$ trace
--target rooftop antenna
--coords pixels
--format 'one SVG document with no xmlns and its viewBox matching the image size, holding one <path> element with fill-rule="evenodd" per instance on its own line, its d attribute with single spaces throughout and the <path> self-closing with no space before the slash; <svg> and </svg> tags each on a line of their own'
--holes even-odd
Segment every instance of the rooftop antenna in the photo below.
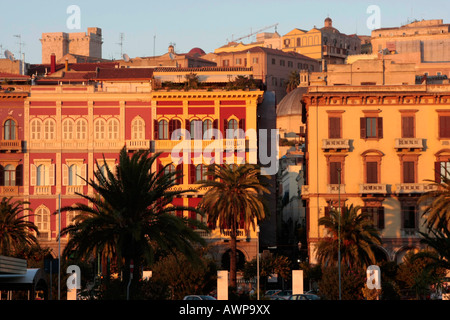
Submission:
<svg viewBox="0 0 450 320">
<path fill-rule="evenodd" d="M 124 37 L 124 33 L 120 33 L 120 41 L 121 42 L 117 43 L 120 47 L 120 54 L 123 58 L 123 47 Z"/>
<path fill-rule="evenodd" d="M 22 54 L 22 45 L 24 44 L 21 40 L 21 34 L 17 34 L 19 35 L 15 35 L 13 36 L 19 39 L 19 55 L 21 58 Z"/>
</svg>

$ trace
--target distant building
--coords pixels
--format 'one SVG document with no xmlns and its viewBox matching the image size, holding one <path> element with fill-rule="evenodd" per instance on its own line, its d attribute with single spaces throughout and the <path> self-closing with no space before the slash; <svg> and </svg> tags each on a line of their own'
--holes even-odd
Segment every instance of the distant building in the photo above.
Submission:
<svg viewBox="0 0 450 320">
<path fill-rule="evenodd" d="M 102 32 L 101 28 L 93 28 L 88 28 L 87 32 L 73 33 L 58 32 L 52 33 L 43 33 L 40 40 L 42 45 L 42 64 L 49 64 L 52 54 L 56 54 L 56 61 L 63 64 L 65 60 L 70 58 L 72 62 L 93 62 L 102 60 Z"/>
</svg>

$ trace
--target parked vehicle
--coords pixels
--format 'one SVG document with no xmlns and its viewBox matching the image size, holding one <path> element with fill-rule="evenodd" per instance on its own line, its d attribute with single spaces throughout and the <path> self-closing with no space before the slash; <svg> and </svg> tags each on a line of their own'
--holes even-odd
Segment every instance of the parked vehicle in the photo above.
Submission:
<svg viewBox="0 0 450 320">
<path fill-rule="evenodd" d="M 267 290 L 264 295 L 265 298 L 270 298 L 274 295 L 282 291 L 278 289 L 274 289 L 276 290 Z"/>
<path fill-rule="evenodd" d="M 183 300 L 215 300 L 217 299 L 213 297 L 208 295 L 188 295 L 184 297 Z"/>
<path fill-rule="evenodd" d="M 314 294 L 296 294 L 289 296 L 290 297 L 286 300 L 320 300 L 320 297 Z"/>
<path fill-rule="evenodd" d="M 278 300 L 282 299 L 283 300 L 287 300 L 292 294 L 292 290 L 283 290 L 273 295 L 272 296 L 271 300 L 275 300 L 272 298 L 280 298 L 276 300 Z"/>
</svg>

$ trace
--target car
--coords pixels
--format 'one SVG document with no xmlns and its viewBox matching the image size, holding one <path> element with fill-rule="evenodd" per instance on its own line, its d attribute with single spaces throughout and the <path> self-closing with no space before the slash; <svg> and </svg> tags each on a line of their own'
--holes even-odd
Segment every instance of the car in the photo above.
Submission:
<svg viewBox="0 0 450 320">
<path fill-rule="evenodd" d="M 320 300 L 320 297 L 318 295 L 312 294 L 296 294 L 289 296 L 290 297 L 286 300 Z"/>
<path fill-rule="evenodd" d="M 271 296 L 271 300 L 275 300 L 273 299 L 277 298 L 277 300 L 287 300 L 292 294 L 292 290 L 283 290 Z"/>
<path fill-rule="evenodd" d="M 213 297 L 208 295 L 188 295 L 184 297 L 183 300 L 215 300 L 217 299 Z"/>
<path fill-rule="evenodd" d="M 276 290 L 267 290 L 264 295 L 265 298 L 269 298 L 282 291 L 278 289 L 274 289 Z"/>
</svg>

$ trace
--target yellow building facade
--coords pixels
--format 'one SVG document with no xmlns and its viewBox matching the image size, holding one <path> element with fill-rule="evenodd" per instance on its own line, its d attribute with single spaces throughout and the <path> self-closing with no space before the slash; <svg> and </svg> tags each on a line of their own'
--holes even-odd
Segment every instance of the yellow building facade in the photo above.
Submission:
<svg viewBox="0 0 450 320">
<path fill-rule="evenodd" d="M 381 232 L 383 247 L 378 256 L 386 260 L 400 262 L 407 251 L 421 248 L 419 231 L 425 231 L 423 227 L 423 206 L 418 201 L 419 196 L 431 189 L 428 179 L 434 181 L 442 170 L 447 167 L 450 160 L 450 127 L 447 123 L 450 115 L 450 85 L 374 85 L 366 86 L 354 85 L 310 87 L 307 94 L 303 95 L 304 110 L 307 114 L 306 133 L 306 180 L 302 190 L 302 197 L 307 204 L 308 239 L 310 262 L 315 263 L 316 246 L 326 235 L 326 230 L 318 224 L 318 220 L 328 214 L 331 209 L 346 205 L 362 206 L 362 210 L 371 213 L 375 224 Z"/>
</svg>

